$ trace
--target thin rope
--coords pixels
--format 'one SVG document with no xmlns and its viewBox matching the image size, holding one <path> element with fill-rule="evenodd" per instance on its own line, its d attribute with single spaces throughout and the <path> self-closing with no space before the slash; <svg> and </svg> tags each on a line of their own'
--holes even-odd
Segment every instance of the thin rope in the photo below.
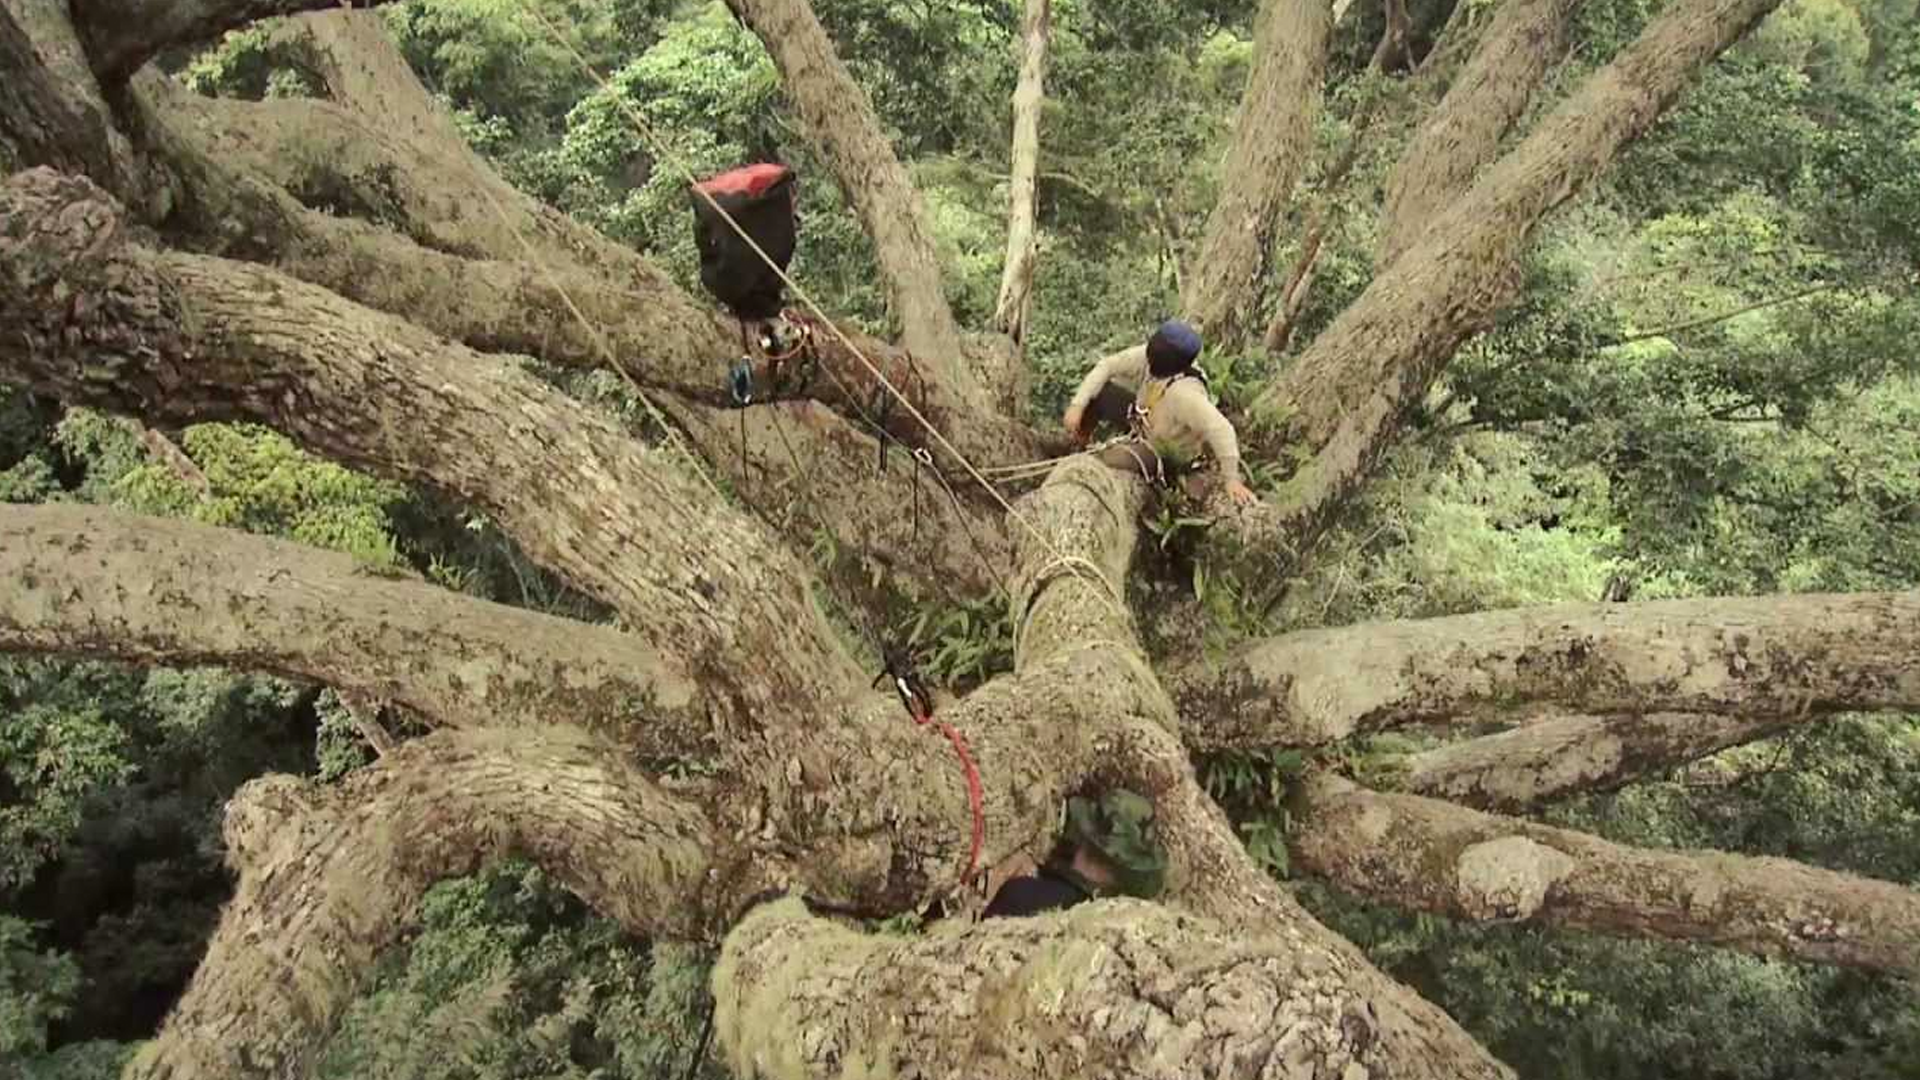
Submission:
<svg viewBox="0 0 1920 1080">
<path fill-rule="evenodd" d="M 704 199 L 781 281 L 798 297 L 827 328 L 948 454 L 952 456 L 1005 511 L 1056 557 L 1064 556 L 1044 534 L 1013 507 L 961 451 L 942 434 L 827 315 L 808 292 L 788 275 L 716 200 L 698 184 L 698 177 L 627 101 L 559 31 L 557 27 L 529 3 L 519 5 L 550 36 L 615 103 L 660 157 L 682 173 L 697 196 Z M 1108 601 L 1122 616 L 1127 615 L 1115 586 L 1099 574 Z"/>
</svg>

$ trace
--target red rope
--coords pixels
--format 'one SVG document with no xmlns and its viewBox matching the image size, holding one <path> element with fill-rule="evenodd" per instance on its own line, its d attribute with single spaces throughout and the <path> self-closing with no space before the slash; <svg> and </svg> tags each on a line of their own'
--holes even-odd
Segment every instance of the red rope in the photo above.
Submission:
<svg viewBox="0 0 1920 1080">
<path fill-rule="evenodd" d="M 978 771 L 963 736 L 947 722 L 934 720 L 930 713 L 924 713 L 916 709 L 912 713 L 915 722 L 922 726 L 933 722 L 948 739 L 961 763 L 967 784 L 972 815 L 971 847 L 967 869 L 962 880 L 966 883 L 974 878 L 984 841 L 984 802 L 982 786 Z"/>
</svg>

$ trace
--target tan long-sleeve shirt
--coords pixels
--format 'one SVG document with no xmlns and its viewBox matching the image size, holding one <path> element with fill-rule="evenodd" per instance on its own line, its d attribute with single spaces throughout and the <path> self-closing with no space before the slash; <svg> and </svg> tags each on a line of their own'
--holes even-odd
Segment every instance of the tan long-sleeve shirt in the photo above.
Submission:
<svg viewBox="0 0 1920 1080">
<path fill-rule="evenodd" d="M 1231 423 L 1218 410 L 1201 380 L 1183 377 L 1170 383 L 1150 377 L 1144 344 L 1104 358 L 1086 375 L 1071 401 L 1073 408 L 1085 409 L 1108 381 L 1113 380 L 1136 387 L 1135 404 L 1147 413 L 1146 434 L 1150 441 L 1167 445 L 1188 456 L 1197 456 L 1203 448 L 1211 453 L 1225 482 L 1232 483 L 1240 481 L 1237 435 Z"/>
</svg>

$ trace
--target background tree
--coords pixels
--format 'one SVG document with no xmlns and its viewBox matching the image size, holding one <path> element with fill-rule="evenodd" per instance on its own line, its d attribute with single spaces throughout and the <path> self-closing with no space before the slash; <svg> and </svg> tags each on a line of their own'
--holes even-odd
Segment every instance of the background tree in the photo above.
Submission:
<svg viewBox="0 0 1920 1080">
<path fill-rule="evenodd" d="M 36 0 L 0 15 L 0 187 L 5 458 L 0 647 L 54 659 L 8 659 L 0 870 L 22 917 L 0 920 L 0 1041 L 46 1075 L 127 1075 L 667 1073 L 693 1055 L 708 981 L 720 1057 L 739 1075 L 836 1075 L 902 1055 L 928 1073 L 976 1075 L 982 1022 L 1011 1071 L 1221 1075 L 1272 1060 L 1342 1075 L 1656 1075 L 1690 1059 L 1704 1076 L 1894 1071 L 1912 1057 L 1917 875 L 1896 839 L 1916 811 L 1911 721 L 1839 718 L 1915 706 L 1912 380 L 1915 30 L 1896 8 L 1796 1 L 1717 61 L 1773 5 L 1762 0 L 1457 8 L 1114 4 L 1053 6 L 1035 164 L 1008 103 L 1037 35 L 1016 9 L 748 1 L 719 6 L 439 0 L 257 23 L 308 4 L 64 5 Z M 1006 511 L 967 475 L 1058 447 L 1042 422 L 1093 350 L 1121 346 L 1182 299 L 1216 342 L 1215 373 L 1260 455 L 1267 506 L 1206 531 L 1121 476 L 1072 460 Z M 796 274 L 949 441 L 876 404 L 877 379 L 834 341 L 810 395 L 724 412 L 732 329 L 692 296 L 682 175 L 772 153 L 800 165 L 807 217 Z M 967 907 L 969 798 L 946 745 L 865 688 L 882 643 L 913 636 L 928 650 L 985 781 L 987 862 L 1049 846 L 1064 795 L 1122 784 L 1148 796 L 1171 866 L 1163 904 L 1110 902 L 1022 923 L 910 925 L 932 898 Z M 1038 228 L 1030 315 L 1004 318 L 1001 273 L 1030 167 Z M 1474 925 L 1515 921 L 1720 944 L 1726 952 Z M 864 916 L 860 933 L 790 901 L 742 909 L 772 887 Z M 936 468 L 875 467 L 879 437 L 933 450 Z M 1502 117 L 1457 139 L 1453 117 Z"/>
</svg>

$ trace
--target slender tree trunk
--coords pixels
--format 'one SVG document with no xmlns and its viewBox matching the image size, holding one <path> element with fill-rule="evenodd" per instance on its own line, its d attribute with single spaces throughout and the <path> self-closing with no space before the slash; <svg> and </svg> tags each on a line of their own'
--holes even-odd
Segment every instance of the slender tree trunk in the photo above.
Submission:
<svg viewBox="0 0 1920 1080">
<path fill-rule="evenodd" d="M 1036 177 L 1039 155 L 1039 125 L 1050 31 L 1050 0 L 1027 0 L 1022 30 L 1020 75 L 1013 101 L 1013 128 L 1010 175 L 1010 203 L 1006 253 L 993 323 L 995 328 L 1009 336 L 1023 358 L 1027 322 L 1031 301 L 1037 249 L 1036 210 Z"/>
<path fill-rule="evenodd" d="M 1242 442 L 1271 446 L 1277 433 L 1314 455 L 1289 481 L 1277 505 L 1248 523 L 1249 533 L 1284 537 L 1297 548 L 1310 540 L 1363 483 L 1400 432 L 1406 410 L 1422 398 L 1458 345 L 1486 327 L 1519 290 L 1519 256 L 1538 221 L 1602 172 L 1628 143 L 1646 131 L 1706 63 L 1739 38 L 1779 0 L 1675 0 L 1611 63 L 1593 75 L 1518 146 L 1485 173 L 1406 253 L 1386 268 L 1323 334 L 1264 391 L 1252 406 L 1254 437 Z"/>
<path fill-rule="evenodd" d="M 1413 755 L 1405 761 L 1401 785 L 1410 791 L 1483 809 L 1520 812 L 1572 794 L 1610 790 L 1639 779 L 1781 731 L 1797 719 L 1770 713 L 1754 716 L 1656 712 L 1598 716 L 1554 716 L 1528 722 L 1510 730 L 1460 741 Z M 1833 715 L 1809 710 L 1802 717 L 1815 720 Z"/>
</svg>

